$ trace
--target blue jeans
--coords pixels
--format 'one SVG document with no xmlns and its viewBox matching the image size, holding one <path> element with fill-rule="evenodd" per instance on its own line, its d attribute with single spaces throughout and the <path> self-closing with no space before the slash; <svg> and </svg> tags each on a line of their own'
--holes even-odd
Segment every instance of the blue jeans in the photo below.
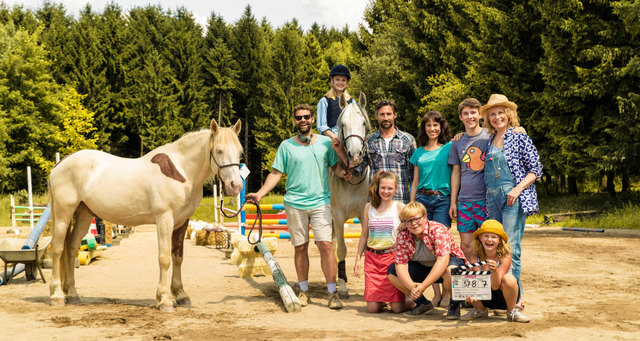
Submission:
<svg viewBox="0 0 640 341">
<path fill-rule="evenodd" d="M 511 249 L 512 262 L 511 271 L 518 281 L 520 294 L 522 294 L 522 287 L 520 279 L 521 269 L 521 245 L 525 224 L 526 216 L 521 207 L 519 198 L 516 200 L 513 206 L 507 206 L 507 193 L 514 187 L 510 186 L 501 186 L 497 187 L 487 187 L 487 199 L 486 203 L 487 211 L 487 215 L 489 219 L 494 219 L 502 223 L 506 234 L 509 238 L 509 242 Z"/>
<path fill-rule="evenodd" d="M 415 201 L 420 203 L 426 208 L 427 212 L 427 219 L 430 221 L 435 221 L 443 224 L 444 226 L 449 227 L 451 226 L 451 219 L 449 215 L 450 201 L 450 195 L 445 196 L 439 195 L 434 196 L 417 193 L 416 196 Z"/>
</svg>

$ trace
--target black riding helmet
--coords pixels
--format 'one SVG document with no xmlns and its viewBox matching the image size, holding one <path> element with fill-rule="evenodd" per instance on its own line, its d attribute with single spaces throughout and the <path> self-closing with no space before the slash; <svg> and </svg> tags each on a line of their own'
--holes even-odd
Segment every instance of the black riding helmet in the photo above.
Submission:
<svg viewBox="0 0 640 341">
<path fill-rule="evenodd" d="M 340 64 L 336 64 L 330 71 L 329 77 L 330 79 L 337 75 L 343 75 L 347 77 L 347 80 L 350 80 L 351 77 L 349 69 L 344 65 Z"/>
</svg>

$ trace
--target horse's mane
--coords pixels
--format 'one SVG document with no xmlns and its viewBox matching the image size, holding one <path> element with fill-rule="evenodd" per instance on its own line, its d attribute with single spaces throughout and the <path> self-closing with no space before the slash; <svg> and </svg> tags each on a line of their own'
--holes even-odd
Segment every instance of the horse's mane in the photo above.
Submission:
<svg viewBox="0 0 640 341">
<path fill-rule="evenodd" d="M 213 148 L 214 145 L 231 145 L 241 151 L 244 150 L 232 128 L 224 128 L 220 127 L 217 134 L 209 138 L 208 145 L 209 149 Z M 212 131 L 208 128 L 202 128 L 201 130 L 185 133 L 180 138 L 173 142 L 160 147 L 161 148 L 173 145 L 180 146 L 189 145 L 193 144 L 194 139 L 202 138 L 205 133 L 208 137 Z"/>
</svg>

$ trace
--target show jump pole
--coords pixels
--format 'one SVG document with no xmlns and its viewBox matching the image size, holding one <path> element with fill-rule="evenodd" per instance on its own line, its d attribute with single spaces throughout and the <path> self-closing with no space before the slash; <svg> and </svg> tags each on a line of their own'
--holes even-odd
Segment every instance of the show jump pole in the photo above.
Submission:
<svg viewBox="0 0 640 341">
<path fill-rule="evenodd" d="M 275 283 L 278 285 L 278 289 L 284 305 L 287 312 L 297 312 L 301 311 L 301 305 L 299 300 L 291 287 L 288 283 L 283 271 L 282 271 L 274 257 L 271 253 L 266 245 L 261 241 L 257 243 L 256 247 L 262 255 L 269 268 Z"/>
</svg>

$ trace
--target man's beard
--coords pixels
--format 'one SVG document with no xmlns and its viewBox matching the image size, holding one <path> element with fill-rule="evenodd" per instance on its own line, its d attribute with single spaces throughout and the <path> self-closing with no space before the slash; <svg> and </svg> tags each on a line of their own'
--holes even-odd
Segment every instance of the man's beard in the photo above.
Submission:
<svg viewBox="0 0 640 341">
<path fill-rule="evenodd" d="M 299 134 L 303 134 L 304 135 L 308 133 L 311 129 L 311 126 L 308 124 L 304 130 L 303 129 L 301 126 L 297 126 L 297 131 L 298 129 Z"/>
<path fill-rule="evenodd" d="M 389 129 L 390 128 L 394 125 L 393 122 L 389 121 L 385 121 L 381 123 L 380 126 L 385 129 Z"/>
</svg>

